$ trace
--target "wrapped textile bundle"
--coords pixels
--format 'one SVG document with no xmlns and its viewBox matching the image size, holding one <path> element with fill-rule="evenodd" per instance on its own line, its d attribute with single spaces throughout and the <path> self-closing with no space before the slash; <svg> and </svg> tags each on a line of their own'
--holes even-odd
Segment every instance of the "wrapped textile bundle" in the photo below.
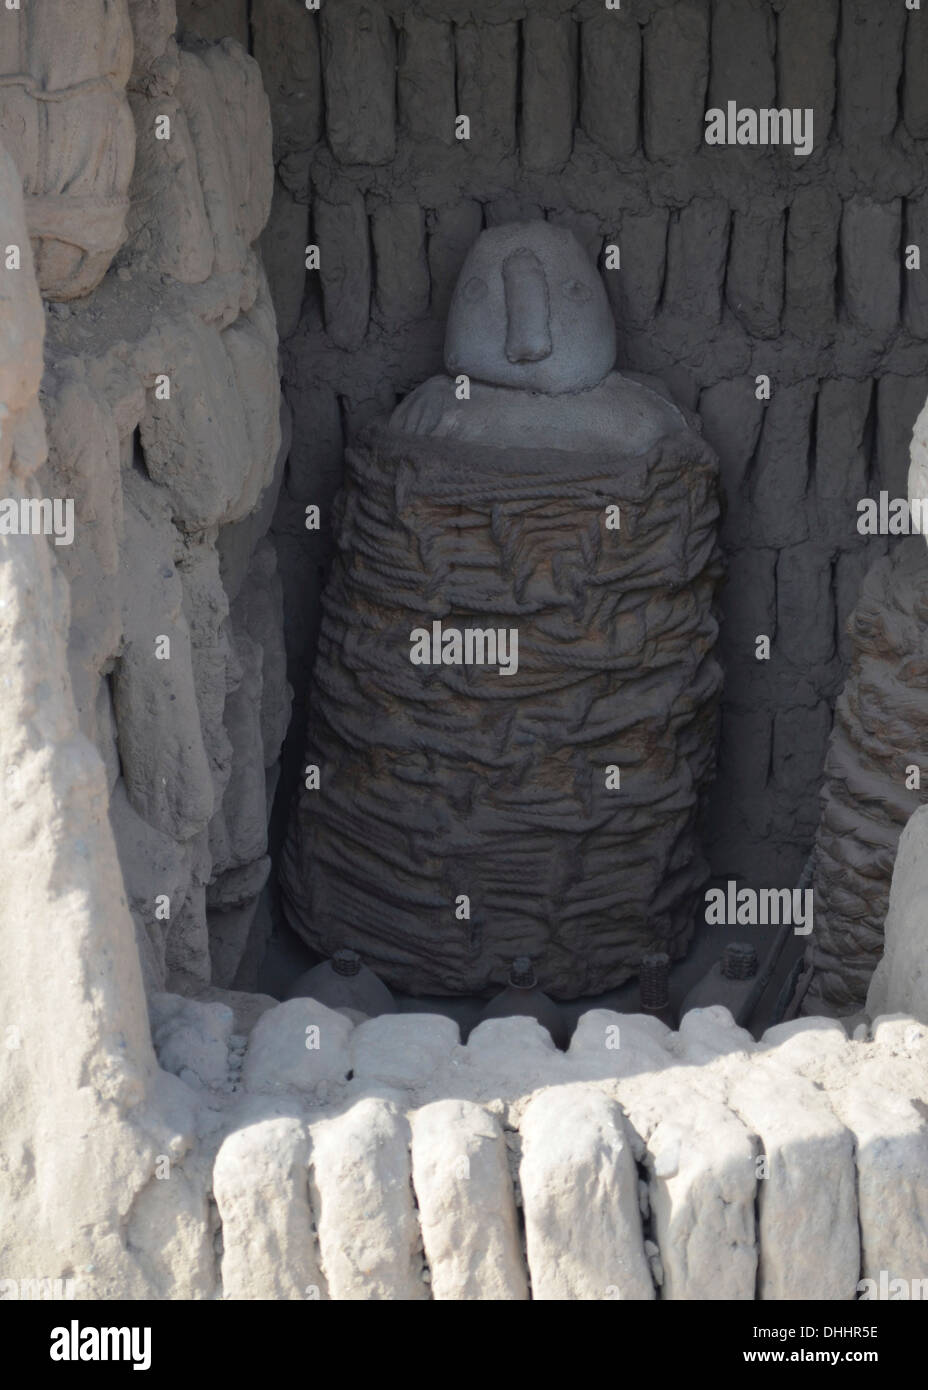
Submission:
<svg viewBox="0 0 928 1390">
<path fill-rule="evenodd" d="M 388 422 L 373 424 L 350 449 L 337 520 L 338 554 L 323 599 L 323 621 L 310 701 L 306 784 L 291 824 L 283 875 L 286 911 L 295 929 L 319 951 L 353 947 L 391 986 L 417 993 L 479 992 L 505 980 L 514 957 L 530 956 L 542 988 L 563 998 L 603 990 L 636 973 L 642 954 L 656 948 L 683 954 L 706 875 L 695 828 L 701 793 L 714 769 L 720 671 L 712 653 L 718 632 L 712 604 L 720 575 L 716 461 L 691 424 L 662 394 L 613 372 L 615 332 L 602 284 L 571 235 L 541 223 L 485 231 L 462 270 L 449 319 L 445 361 L 458 378 L 435 376 L 408 397 Z"/>
<path fill-rule="evenodd" d="M 705 874 L 694 827 L 700 794 L 713 772 L 719 668 L 712 654 L 717 632 L 712 607 L 717 578 L 715 461 L 696 435 L 683 431 L 635 459 L 539 450 L 521 452 L 405 436 L 375 425 L 351 451 L 341 504 L 339 553 L 327 587 L 312 697 L 306 762 L 320 767 L 319 790 L 304 790 L 291 838 L 285 880 L 290 921 L 307 940 L 323 952 L 348 944 L 393 985 L 420 992 L 478 991 L 504 980 L 510 959 L 530 954 L 546 988 L 564 997 L 606 989 L 635 973 L 641 955 L 659 943 L 678 957 L 685 948 Z M 437 621 L 450 651 L 449 633 L 472 630 L 517 631 L 517 669 L 505 676 L 498 665 L 414 665 L 410 634 Z M 620 507 L 620 530 L 605 529 L 606 505 Z M 461 894 L 469 898 L 469 918 L 459 918 Z"/>
<path fill-rule="evenodd" d="M 859 601 L 848 623 L 855 643 L 849 677 L 836 705 L 835 722 L 826 757 L 821 819 L 814 849 L 815 928 L 806 957 L 816 968 L 803 1010 L 819 1014 L 827 1004 L 846 1012 L 864 1005 L 870 980 L 881 958 L 893 867 L 901 831 L 926 797 L 920 781 L 928 727 L 925 681 L 928 670 L 928 563 L 922 538 L 916 534 L 898 542 L 891 555 L 878 561 L 866 575 Z"/>
</svg>

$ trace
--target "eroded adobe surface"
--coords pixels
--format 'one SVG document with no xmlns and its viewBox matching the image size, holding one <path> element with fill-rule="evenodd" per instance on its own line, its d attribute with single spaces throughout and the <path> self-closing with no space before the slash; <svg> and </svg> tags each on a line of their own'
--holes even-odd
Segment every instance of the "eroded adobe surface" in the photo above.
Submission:
<svg viewBox="0 0 928 1390">
<path fill-rule="evenodd" d="M 566 1056 L 526 1022 L 487 1024 L 462 1045 L 448 1019 L 401 1016 L 355 1025 L 314 1005 L 216 989 L 245 966 L 256 892 L 266 870 L 262 793 L 272 782 L 288 702 L 273 549 L 264 541 L 281 464 L 273 323 L 254 244 L 268 211 L 271 133 L 257 70 L 240 47 L 194 40 L 249 39 L 244 0 L 183 0 L 188 37 L 178 48 L 172 0 L 108 0 L 73 34 L 74 7 L 48 4 L 52 44 L 29 13 L 4 32 L 0 170 L 0 244 L 22 248 L 21 274 L 0 276 L 0 477 L 7 498 L 71 492 L 82 520 L 73 549 L 2 535 L 0 720 L 4 733 L 0 1119 L 0 1263 L 5 1279 L 75 1278 L 78 1298 L 446 1298 L 853 1297 L 858 1277 L 922 1278 L 928 1258 L 925 1020 L 886 1017 L 851 1042 L 837 1023 L 807 1018 L 756 1043 L 715 1010 L 686 1016 L 677 1034 L 628 1016 L 586 1014 Z M 789 0 L 779 10 L 786 101 L 812 101 L 829 140 L 814 177 L 773 152 L 750 152 L 738 168 L 696 150 L 706 83 L 721 97 L 748 57 L 758 98 L 773 92 L 773 38 L 762 7 L 690 5 L 622 7 L 639 31 L 619 45 L 582 4 L 579 33 L 559 5 L 476 4 L 469 24 L 452 26 L 450 0 L 423 14 L 396 4 L 335 6 L 321 28 L 294 0 L 253 7 L 276 127 L 275 216 L 264 241 L 286 335 L 301 317 L 311 174 L 316 238 L 336 248 L 287 359 L 298 437 L 278 523 L 292 593 L 303 583 L 300 644 L 317 609 L 319 549 L 304 551 L 303 505 L 333 497 L 344 433 L 438 370 L 439 327 L 459 264 L 483 223 L 549 211 L 600 243 L 619 232 L 643 271 L 617 288 L 627 356 L 702 410 L 729 496 L 731 707 L 718 843 L 738 846 L 739 867 L 798 864 L 814 824 L 814 791 L 837 671 L 834 616 L 850 611 L 865 558 L 841 511 L 878 482 L 901 494 L 909 425 L 925 393 L 924 296 L 913 279 L 899 298 L 898 244 L 924 224 L 925 29 L 857 0 L 815 7 Z M 923 817 L 904 836 L 872 1009 L 923 1010 Z M 55 150 L 39 139 L 39 113 L 74 100 L 78 73 L 101 111 L 92 142 Z M 431 134 L 436 113 L 453 118 L 454 71 L 494 155 L 459 150 Z M 743 656 L 742 638 L 778 621 L 786 667 L 772 680 Z M 764 370 L 779 327 L 778 391 L 765 412 L 743 378 Z M 188 394 L 154 395 L 162 374 L 196 394 L 222 436 L 222 460 Z M 166 626 L 177 665 L 155 677 L 141 654 Z M 692 60 L 693 84 L 663 94 L 660 77 L 674 61 Z M 150 117 L 171 114 L 177 142 L 157 151 Z M 181 908 L 163 924 L 152 909 L 155 884 Z M 523 109 L 515 101 L 519 23 L 526 52 Z M 576 1204 L 563 1172 L 587 1178 L 595 1200 Z M 134 112 L 137 183 L 133 189 L 127 112 Z"/>
<path fill-rule="evenodd" d="M 926 1026 L 904 1016 L 884 1017 L 851 1042 L 838 1021 L 809 1018 L 773 1029 L 758 1044 L 721 1008 L 691 1011 L 674 1034 L 655 1020 L 598 1010 L 582 1016 L 567 1054 L 558 1053 L 545 1030 L 529 1019 L 488 1020 L 461 1046 L 456 1025 L 441 1016 L 392 1014 L 354 1026 L 342 1016 L 303 998 L 264 1012 L 248 1041 L 233 1037 L 228 1079 L 201 1091 L 202 1103 L 214 1116 L 214 1192 L 222 1227 L 221 1281 L 224 1297 L 308 1299 L 854 1299 L 862 1278 L 919 1279 L 928 1251 L 926 1080 Z M 189 1017 L 185 1044 L 191 1052 L 204 1020 Z"/>
</svg>

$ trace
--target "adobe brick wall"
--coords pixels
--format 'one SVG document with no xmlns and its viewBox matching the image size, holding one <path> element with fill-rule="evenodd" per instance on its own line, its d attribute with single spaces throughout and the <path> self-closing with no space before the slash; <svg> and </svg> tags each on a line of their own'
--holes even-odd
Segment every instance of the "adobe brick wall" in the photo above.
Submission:
<svg viewBox="0 0 928 1390">
<path fill-rule="evenodd" d="M 276 128 L 277 194 L 264 249 L 281 320 L 286 388 L 296 421 L 286 487 L 275 525 L 287 582 L 292 684 L 305 696 L 320 582 L 330 537 L 303 529 L 303 507 L 311 499 L 329 513 L 346 437 L 440 367 L 443 320 L 456 269 L 483 224 L 540 215 L 573 227 L 596 256 L 612 240 L 622 247 L 622 271 L 606 273 L 620 331 L 619 365 L 661 375 L 683 403 L 697 408 L 722 464 L 727 505 L 724 538 L 729 564 L 722 647 L 727 673 L 720 767 L 707 831 L 716 871 L 756 882 L 787 883 L 797 876 L 814 836 L 825 744 L 849 652 L 844 627 L 865 572 L 887 543 L 857 536 L 856 500 L 882 488 L 903 495 L 908 441 L 928 375 L 928 273 L 904 270 L 903 246 L 928 239 L 927 13 L 907 12 L 903 0 L 736 0 L 627 0 L 608 13 L 600 0 L 475 0 L 464 9 L 456 0 L 341 0 L 313 14 L 298 0 L 264 0 L 251 8 L 252 40 L 271 97 Z M 703 141 L 705 109 L 731 99 L 743 106 L 812 106 L 815 114 L 815 151 L 805 158 L 779 148 L 707 147 Z M 309 240 L 321 246 L 322 271 L 305 274 L 300 250 Z M 754 638 L 764 632 L 774 640 L 770 662 L 756 662 Z M 453 116 L 470 115 L 471 140 L 454 140 Z M 772 400 L 755 400 L 754 377 L 771 376 Z M 180 13 L 210 14 L 211 6 L 187 1 Z M 295 759 L 303 731 L 298 708 L 293 731 Z M 244 14 L 245 2 L 213 8 Z"/>
</svg>

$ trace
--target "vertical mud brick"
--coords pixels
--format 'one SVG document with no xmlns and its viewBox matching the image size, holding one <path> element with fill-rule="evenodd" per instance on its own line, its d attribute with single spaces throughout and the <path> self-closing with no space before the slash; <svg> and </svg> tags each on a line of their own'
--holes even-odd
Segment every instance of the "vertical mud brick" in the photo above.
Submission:
<svg viewBox="0 0 928 1390">
<path fill-rule="evenodd" d="M 321 136 L 322 94 L 317 18 L 297 0 L 263 0 L 250 11 L 254 55 L 260 66 L 265 88 L 270 101 L 274 134 L 275 160 L 315 145 Z"/>
<path fill-rule="evenodd" d="M 548 172 L 562 168 L 571 156 L 576 115 L 577 32 L 574 21 L 570 17 L 558 20 L 530 14 L 522 24 L 522 104 L 520 138 L 522 162 L 526 170 Z"/>
<path fill-rule="evenodd" d="M 887 490 L 891 497 L 906 497 L 909 462 L 909 452 L 915 422 L 925 402 L 925 373 L 907 377 L 891 374 L 880 378 L 877 394 L 876 425 L 876 459 L 872 461 L 871 496 L 881 489 Z"/>
<path fill-rule="evenodd" d="M 670 313 L 707 329 L 717 325 L 721 316 L 721 300 L 728 251 L 730 214 L 727 204 L 720 198 L 697 197 L 679 212 L 671 215 L 667 247 L 667 270 L 664 306 Z"/>
<path fill-rule="evenodd" d="M 918 139 L 928 139 L 928 13 L 924 9 L 908 13 L 904 49 L 903 110 L 905 124 L 910 135 Z"/>
<path fill-rule="evenodd" d="M 828 139 L 833 123 L 836 87 L 835 50 L 839 16 L 839 0 L 817 0 L 811 5 L 808 0 L 783 0 L 778 19 L 777 46 L 777 105 L 782 108 L 803 109 L 811 108 L 814 113 L 814 148 L 819 149 Z"/>
<path fill-rule="evenodd" d="M 337 396 L 332 388 L 322 382 L 302 384 L 300 392 L 294 394 L 293 444 L 286 465 L 285 486 L 289 497 L 302 508 L 312 502 L 325 510 L 330 507 L 341 480 L 344 443 L 340 410 Z M 322 532 L 308 533 L 305 529 L 305 517 L 300 517 L 301 536 L 322 536 Z"/>
<path fill-rule="evenodd" d="M 130 189 L 131 203 L 127 220 L 127 232 L 135 245 L 143 248 L 153 266 L 161 273 L 188 284 L 205 282 L 213 270 L 215 250 L 198 170 L 195 147 L 185 113 L 175 98 L 162 97 L 153 99 L 133 94 L 130 102 L 137 125 L 133 179 Z M 155 138 L 154 117 L 159 113 L 168 115 L 172 124 L 172 140 L 160 141 Z M 0 136 L 9 149 L 9 125 L 0 109 Z M 4 89 L 7 97 L 12 88 Z"/>
<path fill-rule="evenodd" d="M 314 205 L 315 233 L 320 249 L 320 275 L 326 331 L 336 346 L 351 351 L 357 349 L 364 340 L 369 323 L 371 280 L 369 228 L 363 198 L 358 192 L 348 202 L 333 204 L 320 199 Z"/>
<path fill-rule="evenodd" d="M 430 284 L 425 247 L 425 220 L 423 211 L 418 205 L 410 203 L 388 203 L 377 208 L 372 217 L 372 235 L 375 263 L 375 302 L 379 318 L 393 328 L 428 313 Z"/>
<path fill-rule="evenodd" d="M 733 774 L 739 790 L 746 800 L 756 796 L 765 784 L 770 761 L 772 738 L 772 715 L 763 709 L 731 711 L 729 723 L 730 740 L 727 751 L 730 756 L 726 759 L 726 738 L 723 724 L 721 768 L 727 764 L 730 776 Z"/>
<path fill-rule="evenodd" d="M 821 187 L 813 186 L 797 190 L 787 215 L 785 324 L 789 331 L 803 337 L 830 333 L 835 325 L 836 263 L 841 204 L 836 195 Z"/>
<path fill-rule="evenodd" d="M 399 42 L 398 96 L 400 125 L 405 131 L 416 138 L 433 138 L 449 145 L 455 143 L 455 78 L 454 51 L 451 24 L 409 13 L 404 16 Z"/>
<path fill-rule="evenodd" d="M 867 494 L 875 384 L 868 379 L 837 378 L 823 381 L 818 398 L 812 483 L 818 504 L 819 535 L 841 547 L 854 542 L 857 532 L 857 502 Z"/>
<path fill-rule="evenodd" d="M 516 23 L 488 25 L 467 24 L 455 27 L 457 66 L 458 114 L 468 115 L 471 125 L 471 148 L 487 159 L 514 153 L 516 140 L 516 115 L 519 35 Z"/>
<path fill-rule="evenodd" d="M 771 813 L 769 798 L 764 794 L 770 761 L 772 738 L 772 713 L 763 709 L 740 707 L 733 701 L 724 705 L 720 734 L 718 774 L 710 794 L 709 821 L 711 839 L 725 857 L 721 862 L 713 863 L 713 870 L 727 876 L 736 874 L 748 883 L 758 882 L 765 869 L 758 861 L 756 839 L 766 837 L 770 827 Z"/>
<path fill-rule="evenodd" d="M 607 289 L 620 329 L 645 327 L 649 324 L 659 303 L 665 275 L 669 211 L 658 207 L 641 214 L 626 212 L 622 215 L 621 230 L 614 239 L 620 250 L 621 268 L 603 271 Z"/>
<path fill-rule="evenodd" d="M 871 335 L 874 346 L 881 346 L 897 326 L 900 301 L 900 277 L 903 273 L 902 258 L 902 200 L 896 199 L 889 203 L 878 203 L 865 198 L 854 197 L 845 203 L 841 224 L 840 250 L 844 309 L 854 324 Z"/>
<path fill-rule="evenodd" d="M 309 207 L 313 200 L 311 167 L 313 154 L 311 150 L 305 149 L 290 152 L 279 159 L 276 165 L 276 173 L 279 180 L 296 199 Z"/>
<path fill-rule="evenodd" d="M 442 322 L 446 317 L 455 283 L 467 253 L 481 232 L 483 219 L 481 205 L 473 199 L 464 199 L 459 202 L 439 209 L 433 214 L 428 243 L 428 265 L 431 284 L 431 312 Z"/>
<path fill-rule="evenodd" d="M 380 6 L 361 0 L 340 0 L 337 5 L 325 4 L 321 7 L 322 31 L 322 56 L 325 90 L 327 136 L 333 155 L 344 164 L 383 164 L 393 157 L 395 146 L 395 42 L 389 18 Z"/>
<path fill-rule="evenodd" d="M 731 695 L 746 694 L 754 684 L 763 666 L 756 660 L 756 638 L 764 634 L 773 640 L 776 635 L 776 596 L 775 571 L 777 552 L 773 549 L 751 548 L 737 550 L 728 557 L 725 585 L 722 596 L 724 616 L 720 638 L 728 680 L 726 688 Z M 737 672 L 739 667 L 747 668 L 742 672 Z"/>
<path fill-rule="evenodd" d="M 194 882 L 185 901 L 169 927 L 165 947 L 165 964 L 169 986 L 175 987 L 181 982 L 199 981 L 207 985 L 211 978 L 211 966 L 209 950 L 209 936 L 205 903 L 205 886 Z"/>
<path fill-rule="evenodd" d="M 726 288 L 726 296 L 729 306 L 752 335 L 763 338 L 776 337 L 779 331 L 784 289 L 784 215 L 781 209 L 754 203 L 749 212 L 734 214 Z"/>
<path fill-rule="evenodd" d="M 641 31 L 636 21 L 626 10 L 606 12 L 585 21 L 581 26 L 580 122 L 587 136 L 614 158 L 619 159 L 634 153 L 638 145 L 641 53 Z"/>
<path fill-rule="evenodd" d="M 767 405 L 757 398 L 753 376 L 746 375 L 719 382 L 703 391 L 698 403 L 705 436 L 719 458 L 724 508 L 721 536 L 724 543 L 741 544 L 744 536 L 744 511 L 747 504 L 744 488 L 750 462 L 756 449 Z"/>
<path fill-rule="evenodd" d="M 757 108 L 773 107 L 775 94 L 774 43 L 775 24 L 771 6 L 763 0 L 714 0 L 711 24 L 711 77 L 708 106 L 725 108 L 727 101 L 734 100 L 741 106 Z"/>
<path fill-rule="evenodd" d="M 808 523 L 804 502 L 807 487 L 812 417 L 817 393 L 817 382 L 810 380 L 790 386 L 775 388 L 766 409 L 751 490 L 755 513 L 753 528 L 755 543 L 779 547 L 793 545 L 807 538 Z"/>
<path fill-rule="evenodd" d="M 672 160 L 696 153 L 704 139 L 706 96 L 709 67 L 709 14 L 706 0 L 679 0 L 676 4 L 656 12 L 644 32 L 644 133 L 646 155 L 653 160 Z"/>
<path fill-rule="evenodd" d="M 913 336 L 928 340 L 928 197 L 924 196 L 917 199 L 907 201 L 905 209 L 905 248 L 903 260 L 903 298 L 905 326 Z M 920 265 L 918 269 L 909 269 L 906 265 L 909 246 L 918 246 Z M 926 82 L 928 82 L 928 69 L 926 69 Z"/>
<path fill-rule="evenodd" d="M 904 35 L 906 26 L 905 4 L 873 4 L 871 0 L 843 0 L 838 49 L 838 102 L 840 135 L 846 146 L 852 150 L 875 137 L 889 138 L 898 120 L 898 93 L 902 69 Z"/>
<path fill-rule="evenodd" d="M 260 240 L 262 257 L 276 314 L 279 338 L 282 342 L 295 331 L 300 321 L 306 275 L 305 250 L 308 240 L 308 207 L 294 198 L 279 180 L 275 182 L 271 216 Z"/>
<path fill-rule="evenodd" d="M 780 653 L 796 666 L 807 670 L 811 665 L 825 665 L 835 653 L 835 613 L 829 548 L 816 538 L 783 548 L 778 558 L 776 573 L 777 597 L 777 646 Z"/>
<path fill-rule="evenodd" d="M 820 701 L 810 708 L 799 706 L 780 710 L 775 717 L 773 735 L 772 760 L 773 781 L 778 791 L 787 794 L 791 805 L 796 807 L 796 830 L 814 834 L 819 818 L 818 798 L 826 747 L 832 723 L 832 714 L 828 701 Z M 814 585 L 805 593 L 806 612 L 812 620 L 817 616 L 813 606 L 816 596 L 814 558 L 810 555 L 812 567 L 808 574 Z M 832 615 L 823 610 L 820 616 L 822 622 Z M 802 570 L 803 562 L 799 560 L 798 569 Z"/>
</svg>

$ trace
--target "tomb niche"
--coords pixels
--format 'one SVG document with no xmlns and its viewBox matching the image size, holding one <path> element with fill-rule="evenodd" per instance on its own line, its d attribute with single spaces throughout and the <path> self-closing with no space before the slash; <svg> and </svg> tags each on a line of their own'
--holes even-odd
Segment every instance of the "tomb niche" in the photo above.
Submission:
<svg viewBox="0 0 928 1390">
<path fill-rule="evenodd" d="M 392 986 L 412 993 L 467 994 L 505 983 L 514 957 L 530 956 L 541 988 L 562 998 L 603 991 L 634 975 L 645 952 L 685 953 L 707 875 L 696 828 L 702 794 L 714 770 L 720 674 L 714 601 L 719 581 L 717 465 L 693 418 L 670 401 L 661 385 L 617 373 L 615 325 L 601 278 L 572 234 L 539 221 L 485 230 L 461 270 L 448 317 L 444 373 L 425 382 L 348 448 L 345 483 L 337 504 L 337 554 L 326 587 L 310 703 L 306 765 L 317 769 L 293 810 L 282 875 L 285 909 L 293 928 L 320 953 L 351 947 Z"/>
</svg>

